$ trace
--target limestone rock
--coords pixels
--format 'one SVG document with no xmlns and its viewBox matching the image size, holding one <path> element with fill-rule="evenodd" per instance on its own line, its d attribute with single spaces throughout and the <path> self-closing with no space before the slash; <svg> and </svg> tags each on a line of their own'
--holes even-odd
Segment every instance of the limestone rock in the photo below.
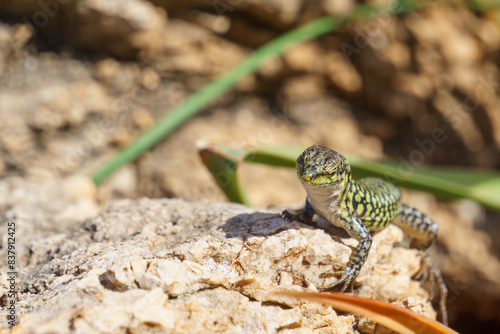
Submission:
<svg viewBox="0 0 500 334">
<path fill-rule="evenodd" d="M 255 211 L 239 205 L 205 201 L 191 203 L 177 199 L 113 201 L 98 215 L 83 222 L 78 229 L 53 236 L 61 251 L 25 268 L 31 275 L 21 283 L 17 307 L 20 325 L 1 333 L 116 333 L 126 331 L 132 333 L 172 332 L 183 333 L 229 332 L 234 333 L 301 333 L 319 330 L 323 333 L 354 333 L 355 318 L 351 315 L 338 315 L 330 307 L 299 301 L 284 305 L 268 293 L 283 288 L 316 290 L 321 286 L 333 282 L 335 278 L 320 278 L 320 274 L 348 260 L 352 248 L 357 243 L 341 230 L 330 227 L 323 221 L 317 222 L 333 234 L 281 218 L 278 212 Z M 401 239 L 402 231 L 392 226 L 375 235 L 371 252 L 358 280 L 356 294 L 404 305 L 431 317 L 435 316 L 425 291 L 410 277 L 419 269 L 420 259 L 415 251 L 393 247 L 393 243 Z M 5 298 L 5 270 L 1 269 L 2 287 L 0 299 Z"/>
<path fill-rule="evenodd" d="M 28 266 L 46 262 L 51 259 L 76 249 L 78 242 L 74 239 L 69 238 L 75 229 L 81 229 L 78 222 L 86 219 L 98 213 L 99 209 L 96 202 L 96 189 L 89 177 L 75 175 L 62 180 L 47 173 L 43 178 L 44 182 L 40 182 L 40 175 L 34 175 L 23 178 L 16 177 L 0 180 L 0 209 L 2 213 L 1 223 L 14 222 L 16 226 L 16 263 L 20 268 L 22 280 L 27 278 L 28 272 L 23 270 Z M 7 243 L 7 235 L 2 232 L 0 243 L 2 250 Z M 0 262 L 3 268 L 5 263 Z M 0 261 L 6 261 L 5 257 Z"/>
<path fill-rule="evenodd" d="M 33 37 L 42 34 L 54 40 L 66 41 L 78 47 L 96 50 L 104 50 L 119 58 L 133 58 L 138 56 L 155 54 L 161 44 L 162 37 L 161 33 L 167 23 L 165 11 L 145 0 L 128 0 L 110 1 L 94 0 L 72 1 L 26 1 L 0 3 L 0 11 L 19 18 L 19 22 L 24 22 L 30 29 Z"/>
</svg>

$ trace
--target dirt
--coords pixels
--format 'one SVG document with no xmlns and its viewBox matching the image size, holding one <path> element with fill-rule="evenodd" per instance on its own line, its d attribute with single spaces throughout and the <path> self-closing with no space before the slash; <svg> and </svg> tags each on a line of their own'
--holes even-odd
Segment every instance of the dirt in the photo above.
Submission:
<svg viewBox="0 0 500 334">
<path fill-rule="evenodd" d="M 350 12 L 356 1 L 205 1 L 131 0 L 110 2 L 94 0 L 77 1 L 30 1 L 9 1 L 0 3 L 0 203 L 3 253 L 7 250 L 7 222 L 17 222 L 18 269 L 26 292 L 38 294 L 37 271 L 44 266 L 50 272 L 62 257 L 79 251 L 86 219 L 91 219 L 114 200 L 142 198 L 178 198 L 189 201 L 209 200 L 226 201 L 198 157 L 195 144 L 199 140 L 249 147 L 284 144 L 304 147 L 316 143 L 370 159 L 391 158 L 402 163 L 457 166 L 496 169 L 500 167 L 499 57 L 500 35 L 497 9 L 475 14 L 459 0 L 445 8 L 437 6 L 402 15 L 390 15 L 354 24 L 296 47 L 262 67 L 131 164 L 124 167 L 96 188 L 88 178 L 124 147 L 199 88 L 235 66 L 258 47 L 293 28 L 320 16 Z M 469 201 L 442 202 L 427 194 L 405 191 L 403 200 L 427 213 L 441 226 L 437 244 L 431 250 L 451 292 L 448 302 L 451 326 L 463 333 L 500 329 L 500 251 L 498 227 L 500 215 Z M 299 205 L 305 196 L 292 170 L 245 164 L 238 172 L 256 208 Z M 437 143 L 432 134 L 441 129 L 447 139 Z M 0 295 L 0 308 L 8 299 Z M 123 241 L 134 234 L 126 230 Z M 2 285 L 7 273 L 2 270 Z M 2 266 L 8 261 L 2 254 Z"/>
</svg>

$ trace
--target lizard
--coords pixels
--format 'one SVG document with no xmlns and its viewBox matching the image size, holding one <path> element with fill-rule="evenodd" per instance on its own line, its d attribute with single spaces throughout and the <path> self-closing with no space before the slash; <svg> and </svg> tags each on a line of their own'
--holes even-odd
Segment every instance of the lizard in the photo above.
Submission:
<svg viewBox="0 0 500 334">
<path fill-rule="evenodd" d="M 372 242 L 372 234 L 383 229 L 392 223 L 400 227 L 407 234 L 406 243 L 408 247 L 418 249 L 433 278 L 437 281 L 441 293 L 440 306 L 442 321 L 447 326 L 446 298 L 447 290 L 439 270 L 426 251 L 436 240 L 438 233 L 438 225 L 427 216 L 418 210 L 401 202 L 401 192 L 394 184 L 378 178 L 370 177 L 356 181 L 352 178 L 350 165 L 344 156 L 332 149 L 317 145 L 313 145 L 305 150 L 296 160 L 296 171 L 299 179 L 307 194 L 305 207 L 298 214 L 293 214 L 286 210 L 281 214 L 285 218 L 316 226 L 313 222 L 314 213 L 320 216 L 336 226 L 342 228 L 353 238 L 360 241 L 351 254 L 348 264 L 341 270 L 325 273 L 341 276 L 336 282 L 320 290 L 330 290 L 342 286 L 341 292 L 353 290 L 355 280 L 367 258 Z"/>
</svg>

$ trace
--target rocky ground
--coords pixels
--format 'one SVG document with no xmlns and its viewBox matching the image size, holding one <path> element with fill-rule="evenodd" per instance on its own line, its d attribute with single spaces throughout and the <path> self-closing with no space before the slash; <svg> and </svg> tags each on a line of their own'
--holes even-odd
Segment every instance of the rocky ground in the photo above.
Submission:
<svg viewBox="0 0 500 334">
<path fill-rule="evenodd" d="M 122 333 L 167 332 L 186 333 L 231 332 L 235 333 L 284 332 L 353 333 L 355 318 L 351 315 L 339 315 L 329 307 L 281 299 L 270 294 L 281 288 L 315 287 L 330 283 L 334 278 L 322 279 L 318 276 L 331 268 L 331 264 L 347 261 L 353 241 L 343 232 L 333 240 L 324 230 L 308 228 L 282 219 L 277 212 L 263 212 L 237 205 L 206 201 L 192 203 L 177 199 L 137 200 L 123 200 L 111 203 L 96 216 L 65 230 L 33 243 L 23 260 L 27 262 L 19 276 L 24 290 L 17 306 L 22 316 L 20 324 L 15 329 L 15 333 Z M 431 317 L 435 317 L 427 292 L 411 277 L 420 269 L 420 258 L 414 250 L 393 249 L 393 243 L 401 240 L 402 232 L 394 226 L 376 236 L 372 251 L 360 277 L 360 295 L 390 301 Z M 28 225 L 22 218 L 15 218 L 19 226 Z M 373 324 L 363 323 L 365 329 L 373 328 Z"/>
<path fill-rule="evenodd" d="M 118 331 L 124 327 L 132 332 L 205 330 L 264 331 L 312 329 L 339 332 L 355 331 L 354 318 L 311 304 L 279 306 L 264 293 L 279 286 L 299 285 L 315 288 L 322 262 L 346 261 L 351 241 L 285 222 L 271 215 L 279 209 L 249 209 L 217 202 L 225 200 L 199 159 L 194 143 L 201 138 L 235 146 L 259 146 L 269 144 L 309 145 L 316 143 L 371 159 L 388 157 L 414 167 L 421 163 L 498 169 L 500 165 L 499 56 L 500 34 L 497 10 L 474 13 L 460 0 L 398 16 L 389 15 L 346 26 L 339 31 L 298 46 L 265 65 L 133 163 L 123 168 L 97 188 L 88 178 L 120 149 L 196 90 L 239 63 L 256 48 L 291 29 L 322 15 L 348 13 L 356 1 L 242 1 L 97 0 L 45 1 L 0 1 L 0 190 L 1 236 L 0 307 L 7 307 L 7 222 L 16 222 L 16 244 L 19 279 L 18 313 L 22 322 L 15 330 L 50 332 L 81 331 Z M 439 224 L 441 233 L 432 253 L 443 273 L 450 291 L 448 305 L 452 327 L 462 332 L 494 331 L 500 328 L 500 216 L 469 201 L 440 202 L 428 194 L 404 191 L 404 201 L 429 214 Z M 401 282 L 401 290 L 380 292 L 375 278 L 360 277 L 359 294 L 402 304 L 432 316 L 425 292 L 410 278 L 416 264 L 400 263 L 401 257 L 415 260 L 413 253 L 387 246 L 400 237 L 394 228 L 382 234 L 365 275 L 384 275 Z M 292 171 L 244 164 L 239 172 L 256 208 L 288 205 L 302 201 L 304 194 Z M 249 311 L 245 314 L 216 308 L 221 301 L 231 299 Z M 443 129 L 447 140 L 437 143 L 431 136 L 436 129 Z M 266 320 L 247 327 L 244 316 Z M 175 268 L 186 281 L 177 280 L 166 267 Z M 330 251 L 342 246 L 338 260 Z M 274 252 L 262 251 L 267 242 Z M 173 199 L 136 200 L 141 197 Z M 136 301 L 130 309 L 119 306 Z M 233 253 L 247 249 L 247 256 Z M 238 223 L 251 229 L 240 231 Z M 7 326 L 3 314 L 0 323 Z"/>
</svg>

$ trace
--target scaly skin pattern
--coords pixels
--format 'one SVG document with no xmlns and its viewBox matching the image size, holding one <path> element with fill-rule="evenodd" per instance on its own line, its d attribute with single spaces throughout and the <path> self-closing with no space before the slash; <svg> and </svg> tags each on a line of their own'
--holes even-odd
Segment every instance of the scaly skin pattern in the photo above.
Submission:
<svg viewBox="0 0 500 334">
<path fill-rule="evenodd" d="M 307 194 L 306 207 L 298 214 L 292 214 L 287 211 L 283 211 L 283 217 L 311 224 L 315 213 L 330 221 L 335 226 L 343 228 L 352 237 L 360 242 L 351 254 L 349 262 L 345 269 L 332 273 L 341 276 L 334 284 L 323 288 L 327 290 L 343 285 L 341 291 L 353 288 L 354 282 L 367 258 L 372 242 L 371 232 L 378 231 L 393 223 L 400 227 L 409 237 L 409 246 L 423 251 L 432 245 L 437 236 L 438 230 L 437 224 L 418 210 L 401 203 L 401 194 L 398 188 L 386 181 L 375 178 L 365 178 L 355 182 L 352 178 L 350 165 L 342 155 L 331 149 L 317 145 L 313 145 L 305 150 L 297 159 L 296 169 L 299 178 Z M 441 306 L 444 323 L 446 316 L 446 312 L 443 308 L 445 302 L 446 290 L 441 275 L 429 257 L 425 255 L 430 268 L 440 285 L 441 293 Z"/>
</svg>

